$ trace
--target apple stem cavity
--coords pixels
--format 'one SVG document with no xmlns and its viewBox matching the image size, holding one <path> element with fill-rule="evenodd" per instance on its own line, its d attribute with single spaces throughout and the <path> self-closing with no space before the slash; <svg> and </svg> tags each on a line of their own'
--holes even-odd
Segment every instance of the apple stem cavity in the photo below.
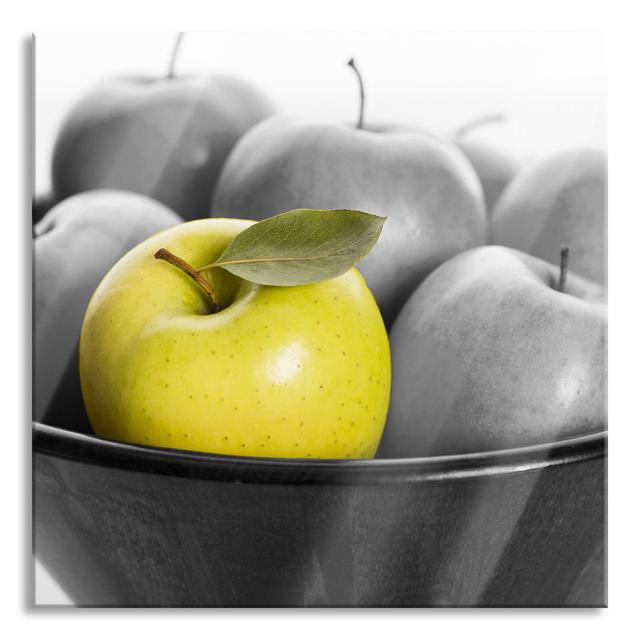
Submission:
<svg viewBox="0 0 640 640">
<path fill-rule="evenodd" d="M 360 103 L 359 116 L 357 126 L 358 130 L 363 128 L 364 114 L 365 96 L 363 80 L 361 75 L 357 67 L 353 58 L 348 61 L 348 66 L 352 67 L 357 77 L 359 83 L 360 93 Z"/>
<path fill-rule="evenodd" d="M 463 137 L 473 130 L 488 124 L 503 122 L 506 120 L 506 115 L 502 113 L 495 113 L 493 114 L 488 114 L 474 119 L 468 122 L 457 129 L 455 133 L 455 138 L 459 139 Z"/>
<path fill-rule="evenodd" d="M 184 32 L 179 32 L 175 40 L 171 56 L 168 70 L 167 75 L 167 79 L 171 79 L 175 77 L 175 65 L 177 57 L 184 34 Z"/>
<path fill-rule="evenodd" d="M 564 293 L 566 288 L 566 283 L 568 271 L 569 248 L 567 245 L 563 245 L 561 250 L 560 269 L 557 290 L 562 293 Z"/>
<path fill-rule="evenodd" d="M 164 248 L 160 248 L 154 255 L 156 259 L 165 261 L 182 271 L 196 282 L 204 292 L 211 307 L 214 314 L 220 310 L 220 305 L 214 289 L 207 279 L 202 276 L 199 272 L 185 261 Z"/>
</svg>

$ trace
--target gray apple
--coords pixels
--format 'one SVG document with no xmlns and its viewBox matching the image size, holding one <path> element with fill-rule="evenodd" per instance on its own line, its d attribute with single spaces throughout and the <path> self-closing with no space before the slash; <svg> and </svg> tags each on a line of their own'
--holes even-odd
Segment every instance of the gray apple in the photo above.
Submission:
<svg viewBox="0 0 640 640">
<path fill-rule="evenodd" d="M 476 140 L 464 138 L 456 139 L 457 145 L 463 152 L 469 160 L 477 173 L 482 185 L 488 215 L 490 219 L 500 196 L 521 167 L 521 163 L 513 156 L 495 146 Z"/>
<path fill-rule="evenodd" d="M 343 125 L 310 123 L 274 116 L 249 131 L 236 145 L 224 167 L 212 206 L 212 216 L 262 219 L 294 208 L 354 209 L 385 216 L 387 220 L 378 244 L 359 266 L 380 307 L 386 322 L 390 323 L 406 299 L 423 278 L 446 259 L 467 248 L 483 244 L 487 240 L 488 226 L 480 182 L 471 165 L 459 149 L 449 142 L 418 132 L 375 132 Z"/>
<path fill-rule="evenodd" d="M 554 263 L 563 245 L 570 245 L 572 270 L 604 285 L 607 281 L 607 159 L 605 151 L 591 149 L 575 149 L 556 153 L 539 159 L 525 166 L 510 183 L 497 203 L 492 219 L 491 233 L 493 243 L 512 247 Z"/>
<path fill-rule="evenodd" d="M 458 128 L 453 135 L 454 142 L 461 149 L 473 166 L 482 184 L 486 207 L 489 218 L 491 218 L 497 201 L 507 185 L 520 169 L 522 162 L 512 154 L 502 149 L 497 145 L 473 138 L 474 132 L 489 125 L 503 122 L 507 119 L 504 113 L 494 113 L 479 117 Z"/>
<path fill-rule="evenodd" d="M 218 177 L 224 162 L 239 137 L 254 124 L 273 113 L 273 106 L 257 89 L 238 79 L 224 76 L 173 76 L 169 77 L 126 77 L 103 81 L 75 104 L 64 121 L 55 143 L 52 164 L 52 180 L 55 197 L 59 200 L 83 191 L 102 188 L 126 190 L 150 196 L 166 205 L 186 219 L 206 217 Z"/>
<path fill-rule="evenodd" d="M 606 364 L 607 310 L 604 287 L 569 272 L 564 292 L 558 291 L 559 267 L 510 248 L 490 246 L 465 251 L 439 267 L 416 290 L 396 320 L 390 335 L 393 377 L 390 410 L 379 453 L 383 457 L 411 457 L 469 453 L 541 444 L 602 429 L 606 426 Z"/>
<path fill-rule="evenodd" d="M 34 258 L 34 420 L 52 422 L 46 417 L 53 412 L 76 416 L 83 410 L 77 368 L 77 344 L 86 307 L 93 292 L 113 264 L 129 250 L 154 233 L 180 223 L 181 219 L 165 206 L 147 197 L 132 193 L 104 190 L 98 190 L 73 196 L 56 205 L 35 227 Z"/>
</svg>

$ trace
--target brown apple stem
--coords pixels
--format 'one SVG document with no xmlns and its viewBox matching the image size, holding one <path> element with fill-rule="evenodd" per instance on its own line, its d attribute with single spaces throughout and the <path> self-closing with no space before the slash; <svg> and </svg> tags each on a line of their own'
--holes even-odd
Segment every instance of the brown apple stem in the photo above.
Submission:
<svg viewBox="0 0 640 640">
<path fill-rule="evenodd" d="M 568 269 L 569 247 L 563 244 L 561 251 L 560 269 L 557 290 L 562 293 L 565 292 Z"/>
<path fill-rule="evenodd" d="M 485 125 L 505 121 L 506 119 L 505 114 L 499 113 L 492 114 L 488 114 L 474 119 L 468 122 L 457 129 L 455 133 L 455 138 L 461 138 L 474 129 Z"/>
<path fill-rule="evenodd" d="M 184 32 L 179 32 L 175 40 L 169 65 L 168 72 L 166 78 L 170 79 L 175 77 L 175 65 L 178 53 L 184 34 Z"/>
<path fill-rule="evenodd" d="M 358 129 L 362 129 L 363 127 L 364 110 L 365 100 L 364 86 L 362 77 L 357 67 L 353 58 L 348 61 L 348 66 L 352 67 L 357 77 L 359 83 L 360 93 L 360 103 L 359 116 L 357 126 Z"/>
<path fill-rule="evenodd" d="M 212 286 L 199 272 L 185 261 L 164 248 L 160 248 L 154 255 L 155 259 L 164 260 L 182 271 L 196 282 L 205 293 L 214 313 L 218 312 L 220 308 L 219 302 Z"/>
</svg>

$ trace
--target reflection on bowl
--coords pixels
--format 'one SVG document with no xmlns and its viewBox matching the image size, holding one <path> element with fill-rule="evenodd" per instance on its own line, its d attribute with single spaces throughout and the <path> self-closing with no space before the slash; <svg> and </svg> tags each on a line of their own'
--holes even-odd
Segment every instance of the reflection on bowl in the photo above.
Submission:
<svg viewBox="0 0 640 640">
<path fill-rule="evenodd" d="M 38 557 L 78 605 L 148 606 L 605 606 L 605 487 L 606 433 L 587 435 L 547 445 L 480 454 L 399 460 L 322 461 L 233 457 L 127 445 L 35 423 L 33 440 L 34 460 L 35 541 Z"/>
</svg>

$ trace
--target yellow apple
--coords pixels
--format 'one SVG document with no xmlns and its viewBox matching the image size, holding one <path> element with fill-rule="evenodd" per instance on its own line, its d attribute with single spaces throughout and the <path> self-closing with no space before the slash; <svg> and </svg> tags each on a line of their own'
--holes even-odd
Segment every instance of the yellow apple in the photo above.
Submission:
<svg viewBox="0 0 640 640">
<path fill-rule="evenodd" d="M 368 458 L 375 455 L 385 423 L 390 393 L 390 354 L 387 334 L 377 306 L 361 275 L 354 268 L 339 277 L 304 286 L 278 287 L 253 284 L 218 268 L 204 272 L 219 296 L 224 309 L 212 314 L 200 289 L 187 275 L 166 262 L 154 259 L 155 251 L 164 247 L 196 268 L 215 261 L 236 235 L 254 222 L 244 220 L 210 219 L 188 222 L 154 235 L 131 251 L 114 266 L 96 290 L 87 309 L 80 340 L 80 372 L 83 395 L 89 417 L 97 436 L 128 442 L 225 454 L 309 458 Z"/>
</svg>

